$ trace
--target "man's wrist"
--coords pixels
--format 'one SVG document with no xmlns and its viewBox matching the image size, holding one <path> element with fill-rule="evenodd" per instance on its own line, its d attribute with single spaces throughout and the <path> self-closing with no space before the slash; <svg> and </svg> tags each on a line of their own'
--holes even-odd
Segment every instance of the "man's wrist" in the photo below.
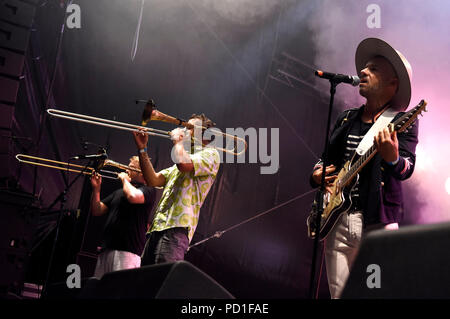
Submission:
<svg viewBox="0 0 450 319">
<path fill-rule="evenodd" d="M 143 147 L 145 148 L 141 148 L 139 149 L 139 153 L 147 153 L 147 147 Z"/>
<path fill-rule="evenodd" d="M 400 157 L 399 155 L 396 160 L 392 162 L 387 162 L 388 165 L 392 166 L 396 165 L 399 161 Z"/>
</svg>

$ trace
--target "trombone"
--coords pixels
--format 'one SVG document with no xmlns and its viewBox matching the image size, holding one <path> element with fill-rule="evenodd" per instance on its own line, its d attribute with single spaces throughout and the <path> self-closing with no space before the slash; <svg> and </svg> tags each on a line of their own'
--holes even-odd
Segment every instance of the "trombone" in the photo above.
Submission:
<svg viewBox="0 0 450 319">
<path fill-rule="evenodd" d="M 171 139 L 171 137 L 168 131 L 165 131 L 147 127 L 130 124 L 122 122 L 104 119 L 96 117 L 79 114 L 55 109 L 48 109 L 47 113 L 52 116 L 91 124 L 98 125 L 111 128 L 115 128 L 128 131 L 135 132 L 142 132 L 143 129 L 145 133 L 149 135 L 162 137 Z"/>
<path fill-rule="evenodd" d="M 136 168 L 115 162 L 111 160 L 107 159 L 100 165 L 101 169 L 97 168 L 59 161 L 38 157 L 22 154 L 17 154 L 16 158 L 19 162 L 34 165 L 57 169 L 70 172 L 78 173 L 82 173 L 86 175 L 93 175 L 96 171 L 103 178 L 114 179 L 118 179 L 119 172 L 111 171 L 103 169 L 102 167 L 107 166 L 112 166 L 118 168 L 122 170 L 128 170 L 137 172 L 141 174 L 141 170 Z"/>
<path fill-rule="evenodd" d="M 47 113 L 52 116 L 96 125 L 130 131 L 133 132 L 141 132 L 152 136 L 156 136 L 171 139 L 170 132 L 144 126 L 150 121 L 154 120 L 183 126 L 190 129 L 193 128 L 201 128 L 203 131 L 207 127 L 196 127 L 184 120 L 170 116 L 156 110 L 153 101 L 149 100 L 142 115 L 142 126 L 90 116 L 54 109 L 48 109 Z M 232 139 L 234 144 L 233 148 L 222 148 L 213 146 L 215 149 L 238 156 L 245 152 L 247 148 L 247 143 L 244 139 L 237 136 L 221 132 L 220 130 L 211 130 L 214 132 L 228 139 Z M 239 143 L 243 144 L 243 148 L 238 152 L 238 145 Z M 204 146 L 206 144 L 200 143 Z"/>
</svg>

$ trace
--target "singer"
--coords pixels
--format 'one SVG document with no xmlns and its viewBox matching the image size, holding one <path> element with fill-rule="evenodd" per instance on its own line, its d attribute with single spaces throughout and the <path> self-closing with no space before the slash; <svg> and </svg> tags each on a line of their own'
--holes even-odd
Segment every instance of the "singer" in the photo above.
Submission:
<svg viewBox="0 0 450 319">
<path fill-rule="evenodd" d="M 94 216 L 100 216 L 107 215 L 103 233 L 103 239 L 101 244 L 102 250 L 98 257 L 94 277 L 101 278 L 105 273 L 119 270 L 140 267 L 141 261 L 140 256 L 143 250 L 145 242 L 145 234 L 147 227 L 147 221 L 155 200 L 155 190 L 147 186 L 142 174 L 128 170 L 126 172 L 122 172 L 118 175 L 122 183 L 122 188 L 117 190 L 101 201 L 100 200 L 101 176 L 95 174 L 91 178 L 92 191 L 91 206 L 91 211 Z M 139 160 L 138 156 L 133 156 L 130 160 L 129 167 L 139 168 Z"/>
<path fill-rule="evenodd" d="M 356 51 L 356 68 L 360 78 L 359 93 L 366 99 L 366 103 L 360 107 L 344 111 L 338 117 L 330 138 L 328 155 L 331 165 L 325 168 L 328 193 L 336 178 L 335 174 L 347 160 L 351 160 L 356 148 L 362 146 L 361 140 L 367 135 L 367 140 L 376 146 L 377 152 L 371 160 L 360 172 L 359 179 L 350 191 L 351 207 L 342 213 L 325 240 L 325 257 L 329 287 L 332 298 L 339 298 L 346 282 L 363 234 L 376 228 L 397 229 L 403 213 L 402 187 L 401 182 L 412 175 L 415 162 L 415 149 L 418 142 L 418 127 L 417 122 L 409 129 L 397 135 L 395 130 L 392 134 L 385 128 L 391 120 L 399 118 L 409 105 L 411 94 L 411 66 L 404 56 L 382 40 L 370 37 L 361 42 Z M 311 186 L 316 187 L 321 183 L 322 165 L 321 159 L 314 167 L 310 180 Z M 386 120 L 386 126 L 378 128 L 382 122 Z"/>
</svg>

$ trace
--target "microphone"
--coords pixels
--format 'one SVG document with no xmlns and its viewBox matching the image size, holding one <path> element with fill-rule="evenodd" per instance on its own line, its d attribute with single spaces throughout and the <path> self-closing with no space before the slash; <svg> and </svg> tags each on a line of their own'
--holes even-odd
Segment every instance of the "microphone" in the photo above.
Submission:
<svg viewBox="0 0 450 319">
<path fill-rule="evenodd" d="M 106 153 L 102 153 L 102 154 L 82 155 L 78 155 L 70 158 L 72 160 L 92 159 L 107 159 L 107 157 L 108 157 Z"/>
<path fill-rule="evenodd" d="M 319 70 L 317 70 L 316 72 L 315 70 L 315 75 L 321 78 L 328 79 L 333 81 L 338 84 L 339 83 L 346 83 L 350 84 L 354 86 L 358 86 L 360 83 L 360 78 L 357 76 L 352 76 L 340 74 L 330 73 Z"/>
</svg>

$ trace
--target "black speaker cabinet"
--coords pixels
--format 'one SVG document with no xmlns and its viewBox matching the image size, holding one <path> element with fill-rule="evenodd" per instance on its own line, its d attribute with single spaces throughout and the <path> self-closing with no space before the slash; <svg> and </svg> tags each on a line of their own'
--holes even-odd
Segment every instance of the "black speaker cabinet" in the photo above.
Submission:
<svg viewBox="0 0 450 319">
<path fill-rule="evenodd" d="M 81 285 L 81 289 L 72 288 L 72 289 L 67 288 L 66 283 L 61 283 L 55 284 L 49 287 L 47 297 L 49 299 L 71 299 L 75 298 L 80 299 L 235 299 L 230 293 L 212 278 L 198 268 L 186 261 L 179 261 L 172 263 L 166 263 L 125 270 L 117 271 L 105 274 L 100 280 L 93 278 L 83 279 Z"/>
<path fill-rule="evenodd" d="M 41 296 L 41 299 L 56 300 L 68 300 L 79 299 L 82 294 L 83 296 L 82 298 L 86 299 L 90 298 L 94 293 L 95 295 L 96 288 L 100 280 L 94 277 L 87 278 L 82 278 L 80 284 L 82 288 L 68 288 L 66 282 L 60 282 L 49 284 L 46 293 Z"/>
<path fill-rule="evenodd" d="M 179 262 L 159 264 L 139 268 L 108 273 L 104 275 L 97 286 L 95 298 L 118 299 L 126 299 L 130 298 L 135 299 L 207 299 L 233 299 L 232 295 L 222 287 L 216 281 L 196 267 L 188 262 L 184 261 Z"/>
<path fill-rule="evenodd" d="M 410 299 L 414 298 L 427 299 L 435 299 L 450 298 L 450 223 L 407 226 L 395 231 L 380 230 L 369 233 L 363 240 L 357 256 L 341 298 L 362 299 L 380 298 L 385 299 Z"/>
</svg>

